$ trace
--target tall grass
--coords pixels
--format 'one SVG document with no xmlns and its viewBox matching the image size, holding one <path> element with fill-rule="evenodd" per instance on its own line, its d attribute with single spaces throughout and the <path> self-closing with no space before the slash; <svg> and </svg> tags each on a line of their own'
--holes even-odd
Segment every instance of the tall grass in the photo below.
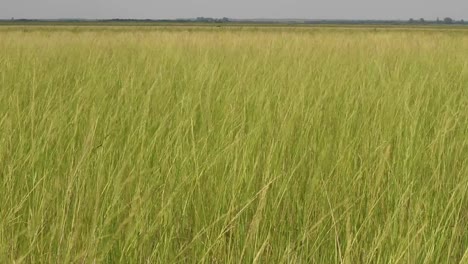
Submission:
<svg viewBox="0 0 468 264">
<path fill-rule="evenodd" d="M 0 31 L 0 263 L 368 263 L 468 263 L 468 32 L 426 31 L 311 29 L 170 29 L 140 30 L 136 28 L 119 30 L 75 28 L 55 30 L 44 28 L 8 28 Z"/>
</svg>

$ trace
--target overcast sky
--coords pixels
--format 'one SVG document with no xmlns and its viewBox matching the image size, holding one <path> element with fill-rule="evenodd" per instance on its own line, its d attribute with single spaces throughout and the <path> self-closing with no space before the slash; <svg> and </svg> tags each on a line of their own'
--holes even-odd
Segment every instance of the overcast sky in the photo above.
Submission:
<svg viewBox="0 0 468 264">
<path fill-rule="evenodd" d="M 78 0 L 0 0 L 0 18 L 5 19 L 14 18 L 87 18 L 91 19 L 126 18 L 147 18 L 152 19 L 206 17 L 253 18 L 298 18 L 321 19 L 399 19 L 420 18 L 432 19 L 448 17 L 468 20 L 468 0 L 195 0 Z"/>
</svg>

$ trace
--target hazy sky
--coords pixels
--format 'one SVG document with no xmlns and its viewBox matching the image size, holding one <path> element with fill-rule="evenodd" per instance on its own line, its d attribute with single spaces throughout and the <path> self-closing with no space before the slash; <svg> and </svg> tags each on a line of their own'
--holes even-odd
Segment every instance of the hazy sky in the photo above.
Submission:
<svg viewBox="0 0 468 264">
<path fill-rule="evenodd" d="M 111 18 L 188 18 L 201 16 L 210 17 L 253 18 L 299 18 L 322 19 L 397 19 L 422 18 L 431 19 L 449 17 L 468 20 L 468 0 L 308 0 L 191 0 L 64 0 L 0 0 L 0 18 L 98 18 L 102 19 Z"/>
</svg>

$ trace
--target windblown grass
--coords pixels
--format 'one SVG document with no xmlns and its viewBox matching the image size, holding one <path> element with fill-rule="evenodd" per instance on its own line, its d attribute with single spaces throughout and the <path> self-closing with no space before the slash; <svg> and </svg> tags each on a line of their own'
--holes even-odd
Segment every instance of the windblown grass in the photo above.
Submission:
<svg viewBox="0 0 468 264">
<path fill-rule="evenodd" d="M 0 262 L 51 263 L 464 263 L 468 261 L 468 32 L 428 31 L 309 29 L 196 29 L 114 30 L 11 28 L 0 32 Z"/>
</svg>

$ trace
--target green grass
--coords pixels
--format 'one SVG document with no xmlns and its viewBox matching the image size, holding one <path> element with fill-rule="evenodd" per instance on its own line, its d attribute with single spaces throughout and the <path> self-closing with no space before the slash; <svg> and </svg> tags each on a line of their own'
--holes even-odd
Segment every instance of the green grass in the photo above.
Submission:
<svg viewBox="0 0 468 264">
<path fill-rule="evenodd" d="M 86 28 L 5 28 L 0 31 L 0 263 L 468 263 L 468 32 L 443 30 L 412 31 L 357 29 L 211 29 L 183 28 L 175 29 L 103 28 L 97 31 Z"/>
</svg>

